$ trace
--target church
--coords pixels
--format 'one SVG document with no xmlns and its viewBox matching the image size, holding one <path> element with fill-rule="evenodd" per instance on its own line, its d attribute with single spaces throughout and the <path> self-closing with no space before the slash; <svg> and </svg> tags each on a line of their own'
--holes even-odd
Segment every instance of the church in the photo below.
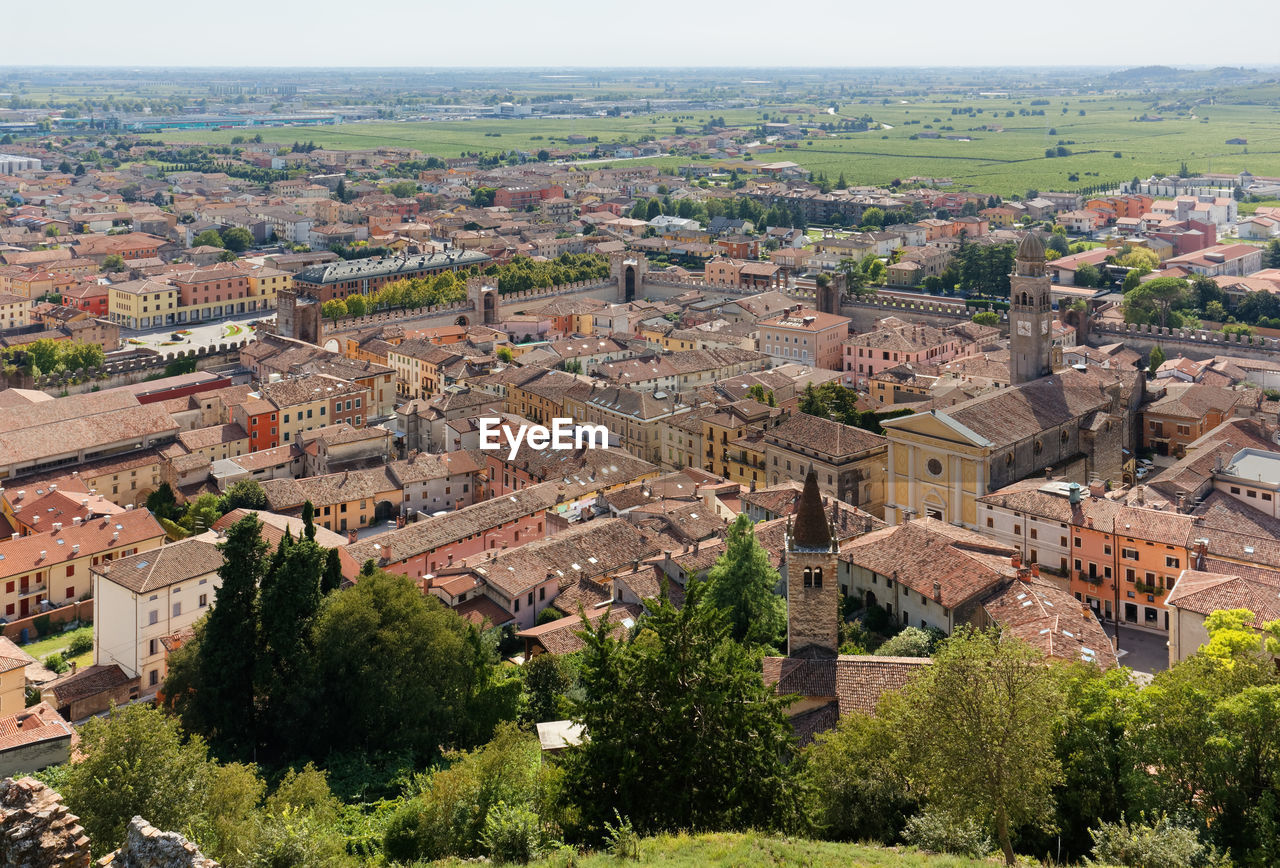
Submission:
<svg viewBox="0 0 1280 868">
<path fill-rule="evenodd" d="M 1024 235 L 1016 251 L 1010 298 L 1010 386 L 948 407 L 884 421 L 888 450 L 885 520 L 893 525 L 918 517 L 929 517 L 977 530 L 977 498 L 1017 480 L 1047 472 L 1085 482 L 1095 480 L 1121 480 L 1126 470 L 1132 471 L 1135 413 L 1143 397 L 1144 380 L 1139 372 L 1063 367 L 1060 350 L 1053 348 L 1051 290 L 1042 240 L 1033 232 Z"/>
</svg>

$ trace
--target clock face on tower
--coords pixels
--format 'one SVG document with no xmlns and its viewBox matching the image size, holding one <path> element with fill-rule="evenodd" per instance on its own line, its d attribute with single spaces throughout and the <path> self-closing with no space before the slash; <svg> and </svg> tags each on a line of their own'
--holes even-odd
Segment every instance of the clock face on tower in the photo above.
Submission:
<svg viewBox="0 0 1280 868">
<path fill-rule="evenodd" d="M 1040 320 L 1040 332 L 1043 336 L 1048 333 L 1049 325 L 1047 320 Z"/>
<path fill-rule="evenodd" d="M 1032 335 L 1032 327 L 1029 321 L 1024 320 L 1018 322 L 1016 327 L 1019 335 L 1028 336 Z"/>
</svg>

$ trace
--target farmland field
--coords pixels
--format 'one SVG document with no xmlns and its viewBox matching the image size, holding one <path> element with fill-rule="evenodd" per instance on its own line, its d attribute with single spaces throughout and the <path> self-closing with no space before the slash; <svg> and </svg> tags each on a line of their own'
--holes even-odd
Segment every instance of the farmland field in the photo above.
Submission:
<svg viewBox="0 0 1280 868">
<path fill-rule="evenodd" d="M 791 160 L 834 181 L 843 173 L 850 184 L 880 184 L 914 175 L 951 178 L 957 187 L 1004 195 L 1021 194 L 1032 188 L 1066 190 L 1178 171 L 1183 161 L 1191 171 L 1237 172 L 1247 169 L 1257 175 L 1280 175 L 1280 109 L 1268 91 L 1256 104 L 1195 104 L 1185 97 L 1180 109 L 1161 108 L 1151 98 L 1054 96 L 1047 105 L 1031 106 L 1030 98 L 962 97 L 933 101 L 922 99 L 844 103 L 838 108 L 842 117 L 868 116 L 890 128 L 812 138 L 795 147 L 756 156 L 760 160 Z M 570 133 L 599 137 L 601 143 L 673 133 L 678 122 L 694 133 L 708 117 L 723 115 L 729 124 L 752 126 L 764 120 L 823 120 L 823 111 L 763 106 L 759 109 L 672 115 L 602 118 L 350 123 L 335 127 L 256 130 L 272 141 L 313 140 L 321 146 L 348 149 L 406 145 L 443 158 L 467 151 L 487 153 L 561 146 Z M 225 144 L 246 130 L 166 131 L 159 135 L 167 141 Z M 662 157 L 650 161 L 667 168 L 689 163 L 690 157 Z M 1070 156 L 1045 157 L 1046 148 L 1069 149 Z M 943 138 L 911 138 L 921 133 L 939 133 Z M 1246 145 L 1226 145 L 1234 137 L 1247 139 Z M 969 137 L 968 141 L 948 140 L 946 136 Z M 1042 109 L 1045 115 L 1019 114 Z M 1159 116 L 1161 120 L 1137 120 L 1145 116 Z"/>
</svg>

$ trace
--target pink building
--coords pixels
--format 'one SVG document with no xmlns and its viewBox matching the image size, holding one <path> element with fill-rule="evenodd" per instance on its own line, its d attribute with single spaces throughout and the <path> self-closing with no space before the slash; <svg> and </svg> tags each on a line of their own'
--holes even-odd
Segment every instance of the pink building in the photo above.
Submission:
<svg viewBox="0 0 1280 868">
<path fill-rule="evenodd" d="M 546 483 L 503 496 L 489 499 L 446 514 L 425 519 L 349 545 L 346 551 L 358 566 L 370 560 L 387 571 L 402 574 L 420 582 L 427 576 L 450 567 L 466 558 L 488 552 L 499 552 L 547 537 L 547 510 L 556 504 L 556 483 Z"/>
<path fill-rule="evenodd" d="M 850 322 L 848 317 L 797 307 L 782 314 L 758 322 L 758 350 L 783 362 L 799 363 L 829 370 L 842 370 L 841 345 L 848 335 Z"/>
<path fill-rule="evenodd" d="M 881 328 L 850 338 L 842 343 L 843 359 L 844 385 L 857 388 L 865 388 L 869 379 L 882 371 L 907 363 L 922 365 L 936 365 L 954 358 L 960 353 L 962 342 L 959 337 L 929 326 L 905 323 L 892 318 L 880 323 Z"/>
</svg>

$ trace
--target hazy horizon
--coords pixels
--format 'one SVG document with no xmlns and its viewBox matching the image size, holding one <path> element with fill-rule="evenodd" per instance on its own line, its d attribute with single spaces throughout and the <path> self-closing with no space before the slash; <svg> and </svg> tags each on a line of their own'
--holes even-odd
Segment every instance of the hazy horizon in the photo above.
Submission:
<svg viewBox="0 0 1280 868">
<path fill-rule="evenodd" d="M 72 0 L 53 16 L 25 2 L 7 10 L 10 35 L 2 67 L 253 69 L 636 69 L 1119 68 L 1160 65 L 1182 68 L 1277 67 L 1277 55 L 1262 42 L 1241 46 L 1235 38 L 1205 37 L 1198 46 L 1175 28 L 1193 27 L 1204 7 L 1176 0 L 1155 9 L 1088 0 L 1054 11 L 1008 0 L 994 0 L 980 7 L 924 0 L 904 15 L 893 5 L 856 8 L 835 0 L 816 0 L 790 10 L 757 0 L 736 4 L 729 16 L 717 5 L 654 0 L 644 7 L 591 9 L 565 0 L 549 0 L 539 6 L 496 0 L 484 8 L 389 0 L 377 6 L 377 17 L 353 17 L 351 4 L 316 0 L 302 10 L 231 0 L 199 13 L 174 6 L 152 16 L 150 3 L 101 4 Z M 1280 29 L 1280 4 L 1257 4 L 1242 25 L 1259 35 Z M 104 49 L 128 62 L 99 62 Z M 909 58 L 925 58 L 926 64 L 904 62 Z"/>
</svg>

